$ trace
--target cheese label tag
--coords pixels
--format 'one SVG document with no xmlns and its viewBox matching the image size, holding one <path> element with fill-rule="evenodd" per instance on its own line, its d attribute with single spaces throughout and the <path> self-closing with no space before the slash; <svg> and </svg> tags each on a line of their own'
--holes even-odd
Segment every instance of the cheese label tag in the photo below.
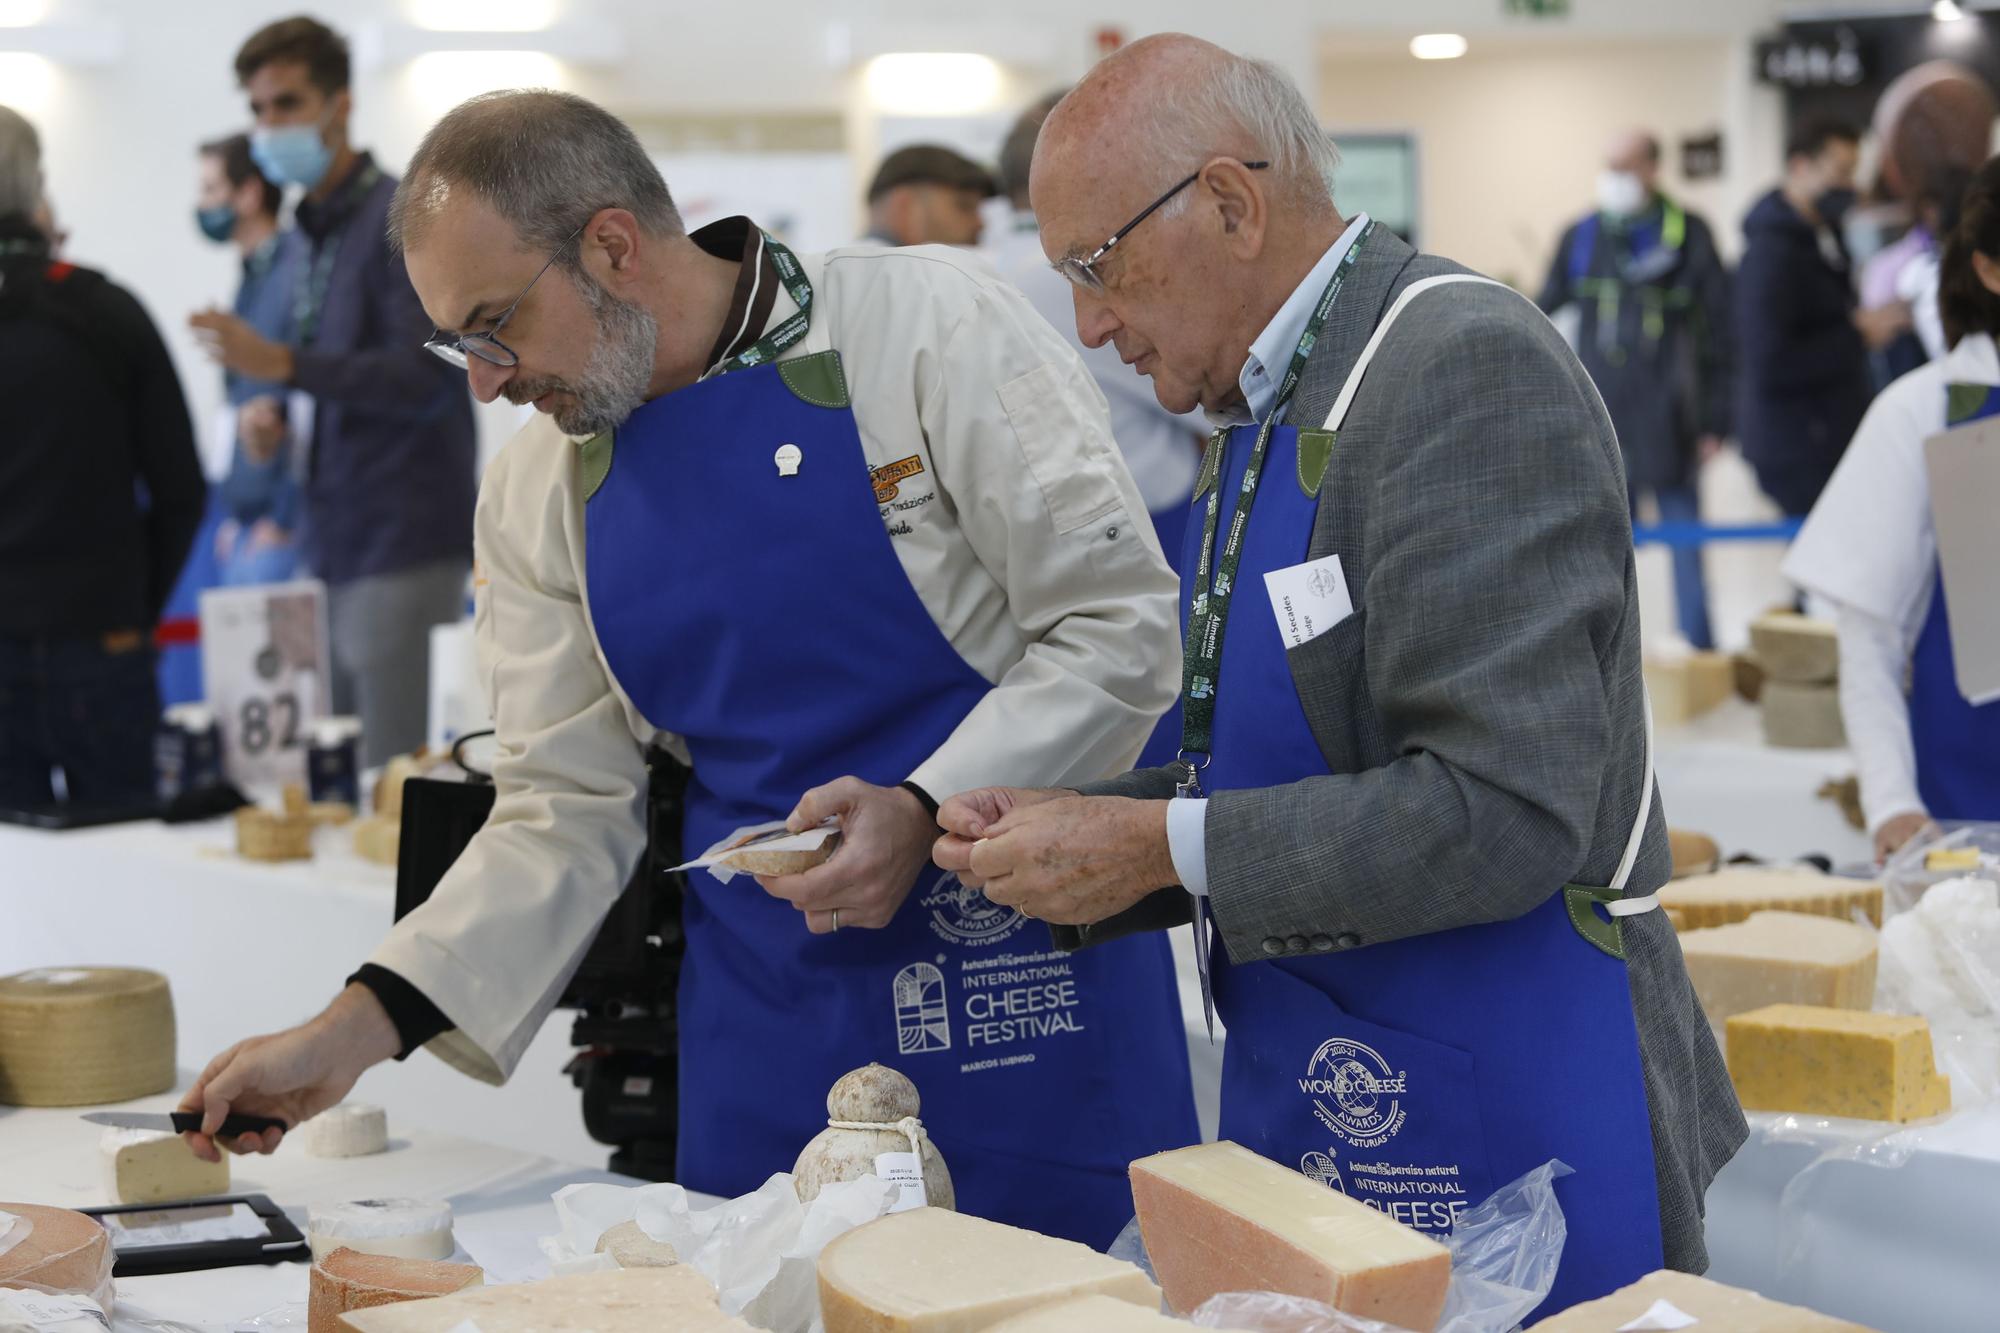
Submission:
<svg viewBox="0 0 2000 1333">
<path fill-rule="evenodd" d="M 1332 556 L 1269 572 L 1264 576 L 1279 631 L 1288 648 L 1298 648 L 1346 619 L 1353 611 L 1339 555 Z"/>
<path fill-rule="evenodd" d="M 890 1152 L 876 1155 L 875 1172 L 878 1178 L 899 1186 L 899 1194 L 888 1209 L 891 1213 L 905 1211 L 926 1206 L 928 1201 L 923 1182 L 920 1160 L 916 1154 L 908 1152 Z"/>
</svg>

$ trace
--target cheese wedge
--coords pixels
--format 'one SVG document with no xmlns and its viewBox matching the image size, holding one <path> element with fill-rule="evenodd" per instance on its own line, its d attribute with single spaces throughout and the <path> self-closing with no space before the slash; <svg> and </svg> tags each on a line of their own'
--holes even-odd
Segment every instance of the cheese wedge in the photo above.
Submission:
<svg viewBox="0 0 2000 1333">
<path fill-rule="evenodd" d="M 1658 890 L 1662 907 L 1678 915 L 1682 929 L 1698 929 L 1745 920 L 1755 912 L 1769 910 L 1799 912 L 1851 921 L 1859 911 L 1878 927 L 1881 923 L 1883 890 L 1880 883 L 1828 876 L 1808 868 L 1745 866 L 1728 866 L 1714 873 L 1670 881 Z"/>
<path fill-rule="evenodd" d="M 106 1129 L 100 1137 L 100 1162 L 105 1193 L 114 1203 L 131 1204 L 181 1200 L 228 1193 L 230 1185 L 230 1155 L 226 1153 L 214 1164 L 197 1157 L 178 1134 L 150 1130 Z"/>
<path fill-rule="evenodd" d="M 1928 1022 L 1924 1018 L 1778 1003 L 1729 1018 L 1726 1025 L 1726 1061 L 1743 1108 L 1901 1122 L 1942 1114 L 1950 1105 L 1949 1081 L 1935 1072 Z"/>
<path fill-rule="evenodd" d="M 1530 1327 L 1527 1333 L 1614 1333 L 1632 1327 L 1661 1301 L 1695 1322 L 1684 1325 L 1694 1333 L 1830 1333 L 1876 1333 L 1872 1329 L 1795 1306 L 1781 1304 L 1743 1290 L 1684 1273 L 1662 1270 L 1604 1297 L 1572 1307 Z M 1683 1325 L 1656 1320 L 1638 1326 L 1661 1329 Z"/>
<path fill-rule="evenodd" d="M 973 1333 L 1026 1310 L 1084 1295 L 1099 1294 L 1157 1311 L 1161 1292 L 1136 1266 L 1104 1256 L 1082 1245 L 935 1207 L 926 1207 L 888 1215 L 839 1236 L 823 1249 L 818 1267 L 821 1308 L 826 1333 Z"/>
<path fill-rule="evenodd" d="M 481 1333 L 755 1333 L 750 1324 L 722 1313 L 714 1287 L 692 1267 L 678 1266 L 667 1268 L 617 1269 L 555 1277 L 539 1282 L 471 1288 L 437 1298 L 351 1312 L 340 1317 L 343 1333 L 452 1333 L 467 1324 Z"/>
<path fill-rule="evenodd" d="M 1136 1211 L 1149 1256 L 1173 1310 L 1187 1315 L 1217 1292 L 1270 1291 L 1310 1298 L 1354 1314 L 1427 1333 L 1441 1315 L 1450 1273 L 1449 1253 L 1441 1244 L 1362 1203 L 1231 1142 L 1223 1141 L 1168 1152 L 1135 1161 L 1130 1168 Z"/>
<path fill-rule="evenodd" d="M 336 1333 L 341 1315 L 351 1311 L 436 1297 L 483 1283 L 483 1270 L 471 1265 L 361 1253 L 347 1249 L 337 1249 L 314 1264 L 309 1277 L 308 1333 Z"/>
<path fill-rule="evenodd" d="M 990 1333 L 1157 1333 L 1161 1330 L 1189 1330 L 1188 1324 L 1130 1302 L 1103 1295 L 1091 1295 L 1046 1305 L 991 1326 Z"/>
<path fill-rule="evenodd" d="M 1705 1013 L 1718 1029 L 1730 1016 L 1775 1003 L 1793 1003 L 1865 1011 L 1873 1004 L 1878 950 L 1874 932 L 1851 922 L 1795 912 L 1766 911 L 1754 913 L 1742 922 L 1683 932 L 1679 937 L 1688 972 Z"/>
</svg>

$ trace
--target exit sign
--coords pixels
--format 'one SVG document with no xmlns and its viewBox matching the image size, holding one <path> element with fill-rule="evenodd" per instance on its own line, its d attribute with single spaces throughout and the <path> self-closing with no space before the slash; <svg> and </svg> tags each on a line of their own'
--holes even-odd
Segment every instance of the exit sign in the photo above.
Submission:
<svg viewBox="0 0 2000 1333">
<path fill-rule="evenodd" d="M 1542 19 L 1551 18 L 1565 18 L 1570 14 L 1570 0 L 1502 0 L 1503 13 L 1510 16 Z"/>
</svg>

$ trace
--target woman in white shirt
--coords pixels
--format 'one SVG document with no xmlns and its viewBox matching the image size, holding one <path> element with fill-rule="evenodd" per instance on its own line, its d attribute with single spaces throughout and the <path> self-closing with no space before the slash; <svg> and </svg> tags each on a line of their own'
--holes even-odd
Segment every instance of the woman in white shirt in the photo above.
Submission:
<svg viewBox="0 0 2000 1333">
<path fill-rule="evenodd" d="M 1951 427 L 2000 414 L 2000 358 L 1994 339 L 2000 328 L 2000 157 L 1976 173 L 1942 253 L 1938 306 L 1950 352 L 1896 381 L 1876 399 L 1784 564 L 1792 581 L 1836 604 L 1841 664 L 1839 689 L 1846 728 L 1858 761 L 1862 801 L 1879 859 L 1894 853 L 1935 819 L 2000 819 L 2000 703 L 1974 707 L 1959 691 L 1953 666 L 1924 453 L 1924 440 Z"/>
</svg>

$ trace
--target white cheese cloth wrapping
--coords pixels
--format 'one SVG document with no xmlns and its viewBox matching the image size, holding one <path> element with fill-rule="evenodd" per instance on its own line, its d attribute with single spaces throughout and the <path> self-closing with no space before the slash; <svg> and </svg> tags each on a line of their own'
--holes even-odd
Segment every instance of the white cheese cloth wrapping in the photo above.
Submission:
<svg viewBox="0 0 2000 1333">
<path fill-rule="evenodd" d="M 776 1173 L 754 1192 L 702 1211 L 693 1210 L 681 1185 L 662 1184 L 631 1188 L 600 1184 L 571 1185 L 553 1195 L 561 1233 L 541 1239 L 541 1248 L 558 1274 L 616 1267 L 610 1256 L 594 1252 L 605 1230 L 632 1220 L 652 1239 L 671 1245 L 684 1263 L 702 1273 L 718 1290 L 722 1309 L 772 1333 L 818 1333 L 817 1259 L 824 1246 L 844 1232 L 885 1215 L 898 1195 L 897 1187 L 872 1175 L 826 1187 L 811 1204 L 800 1204 L 789 1173 Z"/>
<path fill-rule="evenodd" d="M 1914 909 L 1887 918 L 1880 932 L 1876 1001 L 1877 1011 L 1921 1015 L 1929 1022 L 1938 1069 L 1951 1078 L 1954 1110 L 2000 1097 L 2000 886 L 1994 879 L 1967 877 L 1943 880 L 1924 890 Z"/>
<path fill-rule="evenodd" d="M 719 882 L 726 883 L 743 872 L 729 866 L 726 861 L 734 852 L 748 850 L 777 852 L 817 850 L 840 831 L 838 824 L 831 821 L 804 832 L 759 843 L 755 848 L 736 847 L 736 843 L 746 838 L 775 832 L 786 828 L 786 820 L 738 828 L 696 858 L 672 869 L 676 871 L 707 869 Z"/>
</svg>

